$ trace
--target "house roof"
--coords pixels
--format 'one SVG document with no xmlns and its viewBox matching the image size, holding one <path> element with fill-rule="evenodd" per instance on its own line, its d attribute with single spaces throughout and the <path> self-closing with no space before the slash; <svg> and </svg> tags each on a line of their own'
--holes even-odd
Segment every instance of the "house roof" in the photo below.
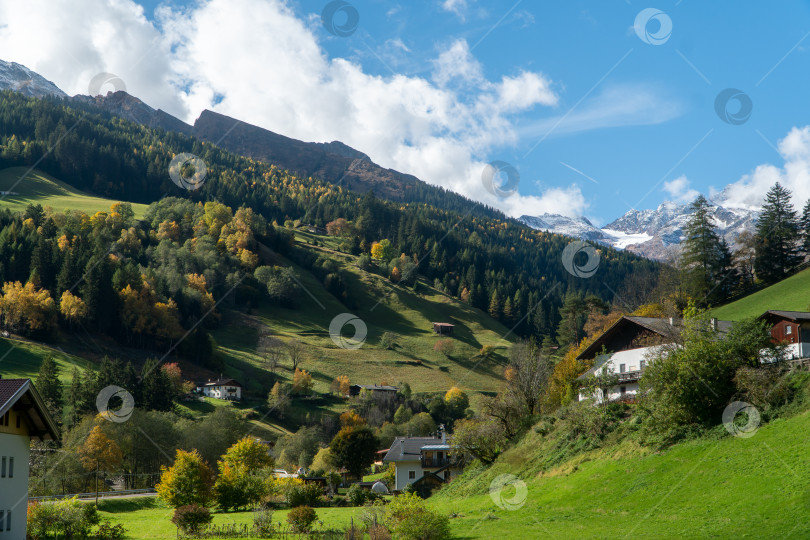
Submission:
<svg viewBox="0 0 810 540">
<path fill-rule="evenodd" d="M 399 390 L 399 388 L 394 386 L 384 385 L 364 385 L 354 384 L 353 387 L 369 390 L 386 391 L 393 391 L 395 392 Z"/>
<path fill-rule="evenodd" d="M 683 319 L 677 318 L 659 318 L 628 316 L 623 316 L 612 325 L 604 332 L 590 345 L 577 356 L 578 360 L 596 357 L 603 346 L 620 333 L 634 328 L 639 331 L 647 330 L 668 339 L 675 340 L 683 330 L 684 326 Z M 717 330 L 722 333 L 728 332 L 733 324 L 732 322 L 713 319 L 717 326 Z"/>
<path fill-rule="evenodd" d="M 0 416 L 15 408 L 22 412 L 29 426 L 29 432 L 32 437 L 36 437 L 42 440 L 59 440 L 60 436 L 58 426 L 48 411 L 41 397 L 29 379 L 0 379 Z"/>
<path fill-rule="evenodd" d="M 418 461 L 421 457 L 421 452 L 422 448 L 427 446 L 441 444 L 441 439 L 436 437 L 397 437 L 394 441 L 383 459 L 383 462 L 410 461 Z"/>
<path fill-rule="evenodd" d="M 810 321 L 810 312 L 790 311 L 772 310 L 768 310 L 759 317 L 759 319 L 777 318 L 786 319 L 793 321 Z"/>
<path fill-rule="evenodd" d="M 211 381 L 204 383 L 199 386 L 236 386 L 241 387 L 241 384 L 235 380 L 231 378 L 225 379 L 219 379 Z"/>
<path fill-rule="evenodd" d="M 436 322 L 431 323 L 435 326 L 448 327 L 454 327 L 454 325 L 450 323 Z"/>
</svg>

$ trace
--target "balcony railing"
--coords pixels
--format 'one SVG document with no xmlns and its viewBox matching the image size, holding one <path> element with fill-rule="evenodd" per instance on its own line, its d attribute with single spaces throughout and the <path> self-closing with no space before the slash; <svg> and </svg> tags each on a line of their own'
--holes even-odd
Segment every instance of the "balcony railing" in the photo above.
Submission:
<svg viewBox="0 0 810 540">
<path fill-rule="evenodd" d="M 625 372 L 617 374 L 618 381 L 619 383 L 634 382 L 639 380 L 641 376 L 642 370 L 635 370 L 633 371 Z"/>
<path fill-rule="evenodd" d="M 422 457 L 421 460 L 421 466 L 424 468 L 436 468 L 443 467 L 447 465 L 451 464 L 452 460 L 447 457 L 440 458 L 434 457 L 430 458 Z"/>
</svg>

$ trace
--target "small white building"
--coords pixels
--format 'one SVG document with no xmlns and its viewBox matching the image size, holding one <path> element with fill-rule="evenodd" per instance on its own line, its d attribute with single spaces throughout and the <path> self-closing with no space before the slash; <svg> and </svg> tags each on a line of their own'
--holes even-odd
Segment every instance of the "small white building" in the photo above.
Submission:
<svg viewBox="0 0 810 540">
<path fill-rule="evenodd" d="M 197 386 L 197 391 L 207 397 L 232 401 L 241 400 L 241 392 L 242 388 L 241 384 L 233 379 L 225 379 L 221 378 L 216 380 L 210 380 L 205 383 L 199 383 Z"/>
<path fill-rule="evenodd" d="M 397 437 L 383 459 L 383 463 L 395 463 L 395 483 L 393 491 L 402 491 L 410 484 L 424 483 L 428 487 L 449 481 L 462 472 L 458 461 L 452 455 L 452 450 L 447 441 L 445 433 L 442 429 L 436 436 L 426 437 Z"/>
<path fill-rule="evenodd" d="M 0 539 L 5 538 L 19 540 L 26 538 L 28 490 L 30 441 L 34 437 L 43 440 L 59 441 L 58 427 L 47 410 L 42 399 L 29 379 L 0 379 Z"/>
</svg>

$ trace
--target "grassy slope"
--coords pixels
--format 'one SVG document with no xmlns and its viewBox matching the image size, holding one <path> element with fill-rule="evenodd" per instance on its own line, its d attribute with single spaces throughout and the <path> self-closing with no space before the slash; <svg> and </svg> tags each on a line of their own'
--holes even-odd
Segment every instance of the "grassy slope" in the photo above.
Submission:
<svg viewBox="0 0 810 540">
<path fill-rule="evenodd" d="M 549 471 L 541 471 L 540 463 L 549 453 L 549 443 L 533 431 L 515 448 L 507 452 L 489 469 L 468 470 L 463 477 L 429 500 L 435 508 L 444 512 L 461 514 L 451 522 L 454 533 L 461 538 L 485 538 L 517 536 L 575 538 L 649 537 L 653 538 L 744 537 L 807 537 L 810 533 L 810 496 L 806 480 L 810 472 L 810 442 L 806 435 L 810 427 L 810 411 L 797 416 L 762 426 L 754 436 L 747 439 L 723 436 L 682 443 L 662 453 L 654 453 L 626 442 L 612 448 L 582 455 Z M 488 492 L 490 483 L 498 474 L 514 474 L 526 480 L 528 493 L 524 506 L 513 512 L 496 507 Z M 515 495 L 514 488 L 508 488 L 502 493 L 507 500 Z"/>
<path fill-rule="evenodd" d="M 712 316 L 725 320 L 736 320 L 760 315 L 769 309 L 801 311 L 807 311 L 810 304 L 810 269 L 806 269 L 778 283 L 731 303 L 712 310 Z"/>
<path fill-rule="evenodd" d="M 69 209 L 81 209 L 91 214 L 100 211 L 109 211 L 111 205 L 114 201 L 86 194 L 42 172 L 36 170 L 32 171 L 21 181 L 19 180 L 30 170 L 24 167 L 12 167 L 0 171 L 0 192 L 12 191 L 13 194 L 7 195 L 0 199 L 0 208 L 4 207 L 13 210 L 23 210 L 30 204 L 39 204 L 43 206 L 50 206 L 57 211 L 63 211 Z M 132 207 L 138 217 L 142 216 L 146 209 L 146 205 L 133 203 Z"/>
<path fill-rule="evenodd" d="M 282 340 L 297 339 L 309 347 L 302 367 L 312 373 L 316 390 L 326 393 L 332 380 L 339 375 L 347 375 L 352 383 L 362 384 L 408 382 L 415 392 L 445 391 L 453 385 L 458 385 L 468 391 L 495 391 L 501 379 L 505 348 L 515 339 L 505 327 L 484 314 L 424 284 L 417 294 L 409 288 L 397 286 L 379 276 L 359 270 L 355 264 L 356 258 L 331 249 L 332 239 L 298 232 L 297 238 L 300 243 L 316 240 L 327 245 L 322 247 L 309 247 L 339 262 L 347 274 L 348 295 L 356 307 L 350 310 L 324 289 L 316 277 L 299 267 L 294 267 L 304 289 L 296 310 L 266 306 L 213 333 L 230 369 L 229 374 L 238 377 L 243 365 L 262 366 L 261 359 L 256 354 L 256 344 L 259 328 L 263 325 Z M 329 325 L 334 316 L 349 311 L 363 320 L 368 327 L 368 335 L 361 349 L 342 349 L 335 345 L 329 336 Z M 431 321 L 449 321 L 455 324 L 455 352 L 448 358 L 432 349 L 439 337 L 432 332 Z M 379 339 L 386 330 L 400 335 L 392 351 L 378 347 Z M 477 352 L 485 345 L 496 346 L 497 353 L 482 362 Z M 291 374 L 285 359 L 280 374 L 287 379 Z M 345 331 L 350 338 L 353 331 L 349 325 Z"/>
</svg>

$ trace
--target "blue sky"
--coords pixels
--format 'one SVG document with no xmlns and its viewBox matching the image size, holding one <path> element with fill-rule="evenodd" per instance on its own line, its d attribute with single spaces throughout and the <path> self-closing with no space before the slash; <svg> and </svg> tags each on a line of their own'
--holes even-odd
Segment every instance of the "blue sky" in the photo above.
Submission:
<svg viewBox="0 0 810 540">
<path fill-rule="evenodd" d="M 706 193 L 735 182 L 749 188 L 737 199 L 750 202 L 770 178 L 781 178 L 801 191 L 803 174 L 792 176 L 784 154 L 805 140 L 800 132 L 779 148 L 779 141 L 810 123 L 808 101 L 810 9 L 808 2 L 782 1 L 769 4 L 733 1 L 701 2 L 685 0 L 651 4 L 617 0 L 560 2 L 468 0 L 414 0 L 406 2 L 351 0 L 361 18 L 358 30 L 348 37 L 333 37 L 319 22 L 324 0 L 301 0 L 283 3 L 317 44 L 332 70 L 343 58 L 368 76 L 389 82 L 398 77 L 436 84 L 436 59 L 460 42 L 478 76 L 453 80 L 441 88 L 484 120 L 433 125 L 430 135 L 438 140 L 446 134 L 468 146 L 470 164 L 499 160 L 513 164 L 521 173 L 520 204 L 494 202 L 514 214 L 557 210 L 561 213 L 583 214 L 604 225 L 632 208 L 651 208 L 668 199 L 688 200 L 695 190 Z M 417 164 L 442 159 L 441 144 L 404 158 L 419 142 L 413 138 L 419 127 L 402 136 L 404 142 L 374 151 L 362 137 L 347 141 L 385 165 L 406 170 L 479 199 L 478 192 L 458 180 L 444 182 L 451 174 L 434 163 L 421 167 Z M 492 119 L 482 112 L 481 88 L 528 72 L 543 78 L 554 100 L 538 98 L 532 106 L 497 112 Z M 256 113 L 255 118 L 235 105 L 235 98 L 222 104 L 224 111 L 287 135 L 317 139 L 317 128 L 296 103 L 283 102 L 294 111 L 286 116 Z M 739 126 L 723 122 L 715 111 L 715 97 L 726 88 L 738 88 L 750 98 L 753 108 L 750 118 Z M 672 32 L 662 45 L 646 44 L 633 29 L 638 12 L 653 6 L 671 20 Z M 150 23 L 165 34 L 166 19 L 154 14 L 158 5 L 170 8 L 176 20 L 208 3 L 140 0 Z M 216 48 L 241 59 L 260 54 L 246 36 L 225 38 L 208 35 L 221 40 Z M 196 96 L 183 96 L 183 106 L 192 120 L 203 106 L 219 106 L 219 96 L 207 104 L 202 96 L 229 93 L 213 82 Z M 324 137 L 352 138 L 353 132 L 325 126 Z M 277 49 L 259 65 L 271 71 L 285 50 Z M 765 163 L 774 165 L 760 179 L 747 176 Z M 655 34 L 658 24 L 651 20 L 646 29 Z M 578 190 L 579 196 L 559 195 L 565 190 Z M 809 150 L 799 152 L 802 167 Z M 132 73 L 133 87 L 138 88 L 137 74 Z M 347 118 L 335 118 L 335 123 L 347 124 Z M 249 79 L 254 67 L 242 70 Z M 472 133 L 458 134 L 465 125 Z M 146 86 L 138 95 L 149 97 Z M 244 82 L 231 77 L 233 86 Z M 262 30 L 245 29 L 246 35 Z M 551 190 L 560 197 L 546 197 Z M 174 112 L 169 102 L 163 108 Z"/>
</svg>

